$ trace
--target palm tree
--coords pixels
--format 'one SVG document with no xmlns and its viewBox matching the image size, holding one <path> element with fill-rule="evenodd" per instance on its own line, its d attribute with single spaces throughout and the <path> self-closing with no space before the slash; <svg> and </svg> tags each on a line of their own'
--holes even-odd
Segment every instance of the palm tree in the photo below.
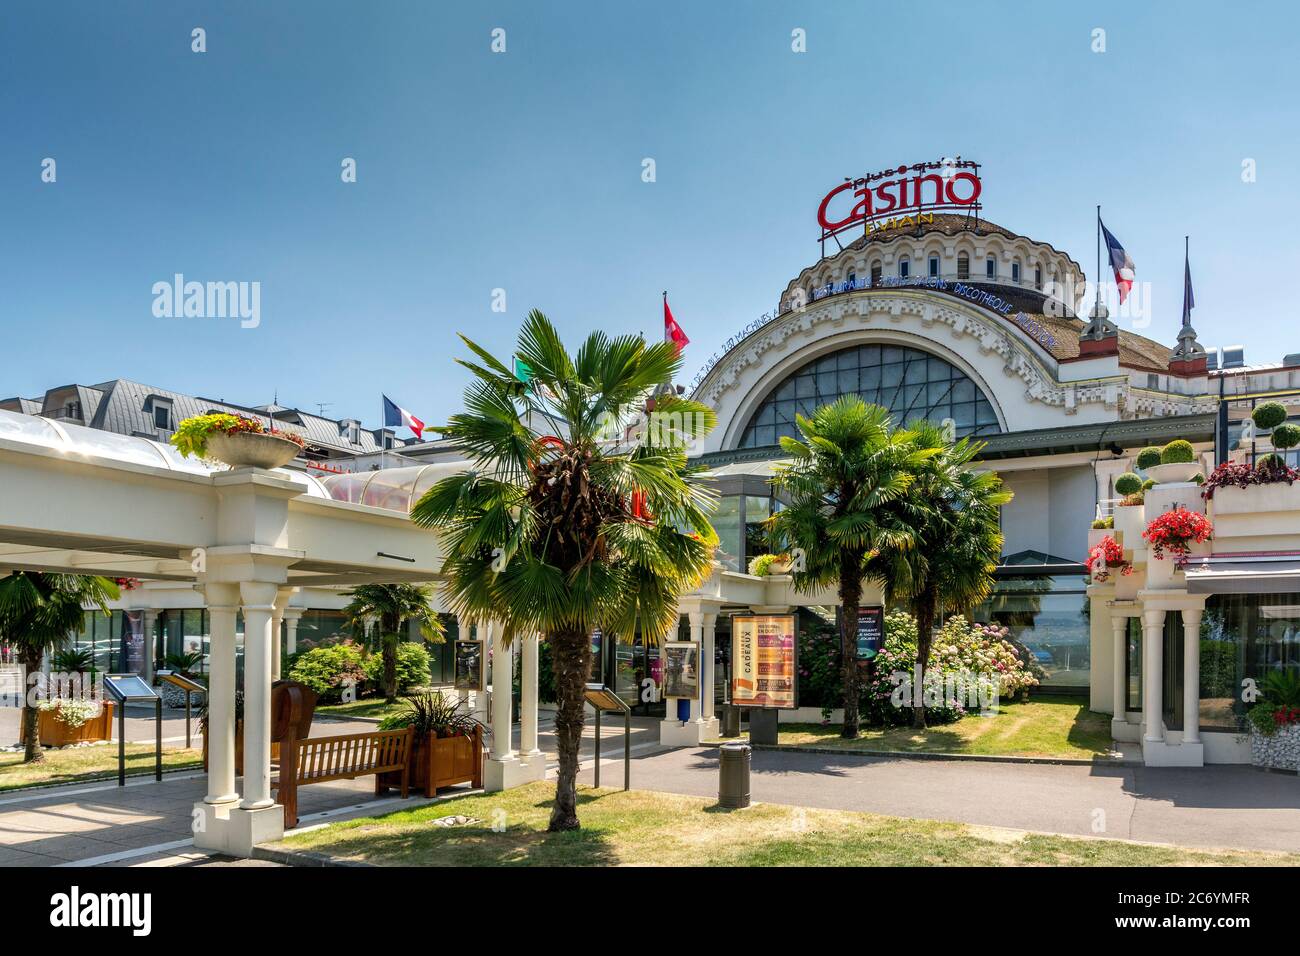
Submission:
<svg viewBox="0 0 1300 956">
<path fill-rule="evenodd" d="M 803 561 L 794 565 L 794 582 L 801 591 L 836 584 L 841 602 L 840 645 L 844 719 L 841 737 L 855 739 L 859 731 L 860 673 L 856 658 L 858 612 L 868 556 L 886 545 L 903 551 L 910 545 L 910 529 L 897 510 L 884 507 L 907 493 L 914 470 L 939 451 L 918 445 L 910 433 L 894 430 L 886 408 L 867 404 L 856 395 L 848 395 L 815 410 L 811 419 L 796 415 L 797 425 L 805 441 L 783 436 L 781 447 L 794 460 L 777 466 L 772 483 L 778 493 L 787 496 L 790 504 L 771 519 L 771 535 L 776 548 L 799 548 Z"/>
<path fill-rule="evenodd" d="M 45 652 L 56 648 L 84 624 L 84 604 L 92 604 L 108 615 L 107 602 L 119 597 L 118 587 L 111 579 L 96 576 L 15 571 L 0 580 L 0 642 L 15 647 L 26 676 L 38 672 Z M 37 732 L 37 709 L 24 705 L 21 718 L 21 739 L 24 746 L 24 762 L 38 762 L 44 759 Z"/>
<path fill-rule="evenodd" d="M 710 408 L 669 393 L 654 395 L 681 367 L 673 345 L 593 332 L 572 356 L 547 317 L 534 309 L 519 334 L 516 356 L 526 382 L 481 347 L 461 336 L 480 361 L 459 360 L 475 377 L 465 392 L 465 410 L 441 430 L 474 462 L 472 470 L 438 481 L 411 510 L 416 523 L 443 532 L 448 601 L 458 614 L 502 622 L 506 642 L 521 634 L 541 633 L 550 648 L 557 702 L 555 728 L 559 765 L 550 831 L 577 829 L 576 780 L 586 684 L 591 670 L 591 632 L 633 634 L 637 624 L 650 639 L 676 626 L 678 593 L 696 586 L 710 570 L 716 537 L 706 515 L 716 497 L 687 474 L 685 441 L 706 433 L 717 421 Z M 637 424 L 650 396 L 654 396 L 652 427 L 637 435 Z"/>
<path fill-rule="evenodd" d="M 430 603 L 431 589 L 424 585 L 399 583 L 359 585 L 344 595 L 353 599 L 342 611 L 350 627 L 364 638 L 369 621 L 377 619 L 383 667 L 382 688 L 386 702 L 394 702 L 397 697 L 397 647 L 401 639 L 401 627 L 408 622 L 415 622 L 425 640 L 436 643 L 442 640 L 444 627 Z"/>
<path fill-rule="evenodd" d="M 908 605 L 916 621 L 918 633 L 917 672 L 924 690 L 924 669 L 928 666 L 934 626 L 941 600 L 946 611 L 962 613 L 989 596 L 1003 541 L 999 519 L 1000 508 L 1014 497 L 994 472 L 973 470 L 969 465 L 985 445 L 966 439 L 950 442 L 941 428 L 925 421 L 910 425 L 920 445 L 942 449 L 916 469 L 908 495 L 890 504 L 911 532 L 907 548 L 889 544 L 868 562 L 869 573 L 882 582 L 887 600 Z M 913 708 L 912 727 L 925 728 L 926 721 L 923 692 L 921 705 Z"/>
</svg>

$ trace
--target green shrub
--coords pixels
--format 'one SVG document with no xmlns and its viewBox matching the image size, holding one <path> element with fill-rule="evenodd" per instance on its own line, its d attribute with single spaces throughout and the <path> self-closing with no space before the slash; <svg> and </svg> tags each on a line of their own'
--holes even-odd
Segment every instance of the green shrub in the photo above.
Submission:
<svg viewBox="0 0 1300 956">
<path fill-rule="evenodd" d="M 1136 493 L 1142 489 L 1142 479 L 1136 474 L 1131 472 L 1127 472 L 1115 478 L 1115 491 L 1121 495 L 1126 496 Z"/>
<path fill-rule="evenodd" d="M 1258 428 L 1268 430 L 1280 425 L 1286 421 L 1288 416 L 1286 407 L 1280 402 L 1270 401 L 1258 405 L 1252 412 L 1252 420 Z"/>
<path fill-rule="evenodd" d="M 358 689 L 367 678 L 365 657 L 361 647 L 349 641 L 333 645 L 314 648 L 299 656 L 295 661 L 288 675 L 290 679 L 303 683 L 318 694 L 321 703 L 338 702 L 341 698 L 344 686 L 350 682 L 355 683 Z"/>
<path fill-rule="evenodd" d="M 1266 472 L 1275 472 L 1284 473 L 1286 470 L 1285 460 L 1278 454 L 1270 453 L 1259 457 L 1256 463 L 1256 470 Z"/>
<path fill-rule="evenodd" d="M 408 641 L 400 641 L 397 646 L 396 662 L 397 690 L 402 693 L 416 686 L 427 686 L 431 682 L 430 659 L 428 651 L 419 643 Z M 374 652 L 365 659 L 364 666 L 366 677 L 376 684 L 382 685 L 383 675 L 383 655 L 379 652 Z"/>
<path fill-rule="evenodd" d="M 1156 485 L 1156 481 L 1153 479 L 1147 479 L 1142 483 L 1141 490 L 1144 493 L 1149 490 Z"/>
<path fill-rule="evenodd" d="M 753 576 L 765 576 L 771 573 L 771 567 L 774 563 L 787 560 L 787 556 L 782 554 L 775 554 L 769 553 L 756 556 L 749 562 L 748 569 L 748 573 Z"/>
<path fill-rule="evenodd" d="M 1300 444 L 1300 426 L 1285 423 L 1274 427 L 1271 433 L 1271 443 L 1275 448 L 1285 450 Z"/>
<path fill-rule="evenodd" d="M 1205 698 L 1233 698 L 1236 693 L 1236 664 L 1237 646 L 1234 642 L 1202 639 L 1200 643 L 1200 697 Z"/>
<path fill-rule="evenodd" d="M 1194 449 L 1190 442 L 1182 439 L 1178 439 L 1166 444 L 1161 451 L 1160 464 L 1178 464 L 1194 462 L 1196 457 Z"/>
<path fill-rule="evenodd" d="M 1093 530 L 1102 530 L 1113 529 L 1114 525 L 1114 520 L 1113 516 L 1108 516 L 1110 517 L 1095 519 L 1091 526 Z"/>
<path fill-rule="evenodd" d="M 1136 460 L 1136 467 L 1142 470 L 1161 464 L 1161 459 L 1162 449 L 1154 446 L 1148 446 L 1140 451 Z"/>
</svg>

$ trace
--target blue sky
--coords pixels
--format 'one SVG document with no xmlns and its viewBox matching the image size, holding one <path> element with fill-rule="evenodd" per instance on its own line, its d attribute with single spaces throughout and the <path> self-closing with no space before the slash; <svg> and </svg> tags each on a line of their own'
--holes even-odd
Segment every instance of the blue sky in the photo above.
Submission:
<svg viewBox="0 0 1300 956">
<path fill-rule="evenodd" d="M 1191 233 L 1197 328 L 1205 345 L 1244 344 L 1252 362 L 1300 351 L 1290 280 L 1300 257 L 1296 16 L 1289 6 L 1170 3 L 883 3 L 651 2 L 121 2 L 48 2 L 0 6 L 0 397 L 119 377 L 253 405 L 271 400 L 377 423 L 381 391 L 432 423 L 456 410 L 467 374 L 452 363 L 458 330 L 507 355 L 524 312 L 540 307 L 576 342 L 592 328 L 659 336 L 661 289 L 690 337 L 684 379 L 734 331 L 773 306 L 785 283 L 818 256 L 815 210 L 822 194 L 845 176 L 956 153 L 983 163 L 985 217 L 1069 252 L 1092 274 L 1095 203 L 1154 289 L 1150 336 L 1173 345 L 1181 308 L 1182 235 Z M 261 282 L 261 326 L 243 330 L 235 320 L 154 317 L 152 286 L 178 272 L 193 280 Z M 207 53 L 190 52 L 193 27 L 207 30 Z M 340 182 L 343 158 L 356 158 L 357 183 Z M 57 183 L 41 183 L 43 158 L 57 160 Z M 806 30 L 807 53 L 791 52 L 792 29 Z M 492 54 L 490 32 L 506 30 L 506 53 Z M 1091 52 L 1093 28 L 1106 29 L 1106 53 Z M 1242 183 L 1242 160 L 1255 159 L 1258 181 Z M 507 312 L 492 312 L 493 289 L 505 289 Z M 645 157 L 656 160 L 656 182 L 641 181 Z"/>
</svg>

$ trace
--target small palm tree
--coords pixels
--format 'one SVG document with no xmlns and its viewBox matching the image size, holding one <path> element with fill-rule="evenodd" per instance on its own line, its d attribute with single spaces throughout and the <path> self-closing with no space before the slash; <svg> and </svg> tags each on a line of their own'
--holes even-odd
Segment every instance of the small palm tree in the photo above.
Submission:
<svg viewBox="0 0 1300 956">
<path fill-rule="evenodd" d="M 430 603 L 432 595 L 431 589 L 424 585 L 399 583 L 360 585 L 345 594 L 351 601 L 342 611 L 352 630 L 364 639 L 369 621 L 377 620 L 382 658 L 382 690 L 386 701 L 393 702 L 397 697 L 397 648 L 402 636 L 402 626 L 409 622 L 415 622 L 425 640 L 434 643 L 443 641 L 444 627 Z"/>
<path fill-rule="evenodd" d="M 108 615 L 107 602 L 118 597 L 120 591 L 111 579 L 95 576 L 16 571 L 0 580 L 0 642 L 14 647 L 27 676 L 39 671 L 45 653 L 56 649 L 84 623 L 84 606 L 89 603 Z M 24 705 L 21 718 L 21 738 L 24 745 L 24 762 L 38 762 L 44 759 L 37 732 L 37 709 Z"/>
<path fill-rule="evenodd" d="M 887 600 L 909 605 L 918 628 L 917 673 L 924 682 L 924 669 L 928 666 L 934 627 L 941 601 L 946 612 L 962 613 L 989 596 L 1004 540 L 999 521 L 1000 508 L 1013 498 L 995 472 L 974 470 L 969 466 L 984 445 L 967 439 L 948 441 L 943 429 L 926 421 L 910 426 L 920 444 L 941 449 L 941 453 L 926 459 L 914 472 L 908 495 L 891 504 L 899 522 L 911 529 L 906 548 L 887 544 L 868 564 L 869 573 L 883 583 Z M 926 727 L 924 695 L 919 695 L 923 703 L 913 709 L 912 727 Z"/>
<path fill-rule="evenodd" d="M 778 466 L 772 484 L 790 503 L 772 518 L 770 532 L 777 548 L 798 548 L 803 561 L 793 566 L 795 586 L 803 591 L 835 584 L 841 601 L 840 644 L 844 717 L 842 737 L 856 739 L 859 729 L 860 672 L 856 659 L 856 633 L 867 558 L 884 546 L 903 550 L 910 546 L 910 529 L 898 511 L 885 507 L 907 493 L 914 470 L 939 450 L 917 445 L 910 432 L 894 431 L 887 411 L 856 396 L 847 396 L 815 410 L 811 418 L 795 416 L 804 441 L 784 436 L 780 444 L 793 461 Z"/>
<path fill-rule="evenodd" d="M 708 407 L 670 394 L 655 396 L 653 427 L 635 433 L 649 397 L 677 372 L 681 363 L 672 345 L 593 332 L 572 356 L 547 317 L 530 311 L 518 340 L 517 359 L 526 370 L 523 381 L 504 363 L 462 336 L 481 362 L 461 361 L 476 377 L 465 393 L 465 410 L 441 430 L 475 463 L 472 470 L 439 481 L 411 510 L 417 524 L 442 531 L 449 602 L 459 614 L 502 622 L 507 642 L 519 634 L 541 633 L 550 648 L 557 701 L 555 728 L 559 765 L 550 831 L 577 829 L 576 779 L 593 629 L 631 635 L 638 624 L 649 640 L 675 627 L 678 594 L 696 586 L 710 570 L 716 537 L 707 517 L 715 496 L 687 475 L 685 441 L 710 430 L 717 419 Z"/>
</svg>

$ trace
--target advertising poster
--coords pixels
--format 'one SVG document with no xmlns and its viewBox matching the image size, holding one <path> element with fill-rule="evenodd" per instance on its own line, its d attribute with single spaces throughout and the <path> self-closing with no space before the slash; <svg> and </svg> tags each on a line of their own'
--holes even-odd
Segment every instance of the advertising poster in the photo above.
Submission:
<svg viewBox="0 0 1300 956">
<path fill-rule="evenodd" d="M 484 691 L 484 655 L 483 648 L 484 642 L 476 640 L 456 640 L 455 645 L 454 668 L 454 686 L 456 690 Z"/>
<path fill-rule="evenodd" d="M 856 656 L 858 660 L 870 660 L 879 654 L 884 646 L 884 606 L 860 606 L 858 610 L 858 621 L 856 637 Z"/>
<path fill-rule="evenodd" d="M 732 703 L 741 706 L 775 708 L 796 708 L 796 640 L 797 617 L 792 615 L 749 615 L 733 617 L 733 655 Z"/>
<path fill-rule="evenodd" d="M 698 644 L 693 642 L 670 642 L 663 645 L 664 677 L 662 696 L 666 698 L 698 698 L 700 692 L 699 673 L 700 661 Z"/>
</svg>

